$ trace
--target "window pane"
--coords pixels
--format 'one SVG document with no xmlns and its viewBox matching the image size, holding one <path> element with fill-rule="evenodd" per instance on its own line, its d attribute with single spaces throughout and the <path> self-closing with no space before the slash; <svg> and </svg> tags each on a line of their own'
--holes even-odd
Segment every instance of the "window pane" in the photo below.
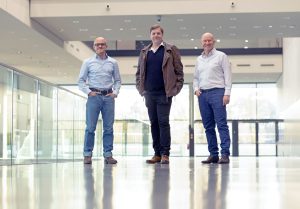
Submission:
<svg viewBox="0 0 300 209">
<path fill-rule="evenodd" d="M 255 123 L 239 123 L 239 136 L 238 134 L 239 140 L 239 155 L 242 156 L 255 156 L 256 154 L 256 147 L 255 142 L 256 144 L 256 138 Z"/>
<path fill-rule="evenodd" d="M 85 130 L 85 120 L 86 114 L 85 110 L 86 102 L 86 98 L 84 98 L 77 96 L 79 97 L 74 97 L 74 143 L 74 158 L 77 159 L 82 159 L 83 153 L 84 138 Z M 97 150 L 97 145 L 96 148 Z"/>
<path fill-rule="evenodd" d="M 24 163 L 28 161 L 32 162 L 36 160 L 35 152 L 37 148 L 36 138 L 37 113 L 37 81 L 29 77 L 15 73 L 14 73 L 13 96 L 13 145 L 12 154 L 13 160 L 15 164 Z"/>
<path fill-rule="evenodd" d="M 254 84 L 233 84 L 230 99 L 230 103 L 227 107 L 227 115 L 228 119 L 256 119 L 256 85 Z"/>
<path fill-rule="evenodd" d="M 73 159 L 73 128 L 73 117 L 74 100 L 72 94 L 68 92 L 61 89 L 58 89 L 58 112 L 57 110 L 58 116 L 58 159 Z"/>
<path fill-rule="evenodd" d="M 7 165 L 11 164 L 11 153 L 12 133 L 12 126 L 11 128 L 12 121 L 12 72 L 4 67 L 0 66 L 0 165 Z"/>
<path fill-rule="evenodd" d="M 260 119 L 278 119 L 279 113 L 278 115 L 278 110 L 277 89 L 276 84 L 258 84 L 257 87 L 258 91 L 257 92 L 257 118 Z"/>
<path fill-rule="evenodd" d="M 276 146 L 275 140 L 276 142 L 275 133 L 275 123 L 273 122 L 271 123 L 260 123 L 259 126 L 259 155 L 270 155 L 275 156 L 276 154 Z"/>
<path fill-rule="evenodd" d="M 40 91 L 39 100 L 38 124 L 38 157 L 39 161 L 49 160 L 57 158 L 57 88 L 48 85 L 43 83 L 39 83 L 39 87 Z"/>
</svg>

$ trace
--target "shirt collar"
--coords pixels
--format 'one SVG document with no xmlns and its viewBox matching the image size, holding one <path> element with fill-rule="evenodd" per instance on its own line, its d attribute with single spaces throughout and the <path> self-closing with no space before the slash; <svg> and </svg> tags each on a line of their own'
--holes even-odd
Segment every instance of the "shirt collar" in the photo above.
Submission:
<svg viewBox="0 0 300 209">
<path fill-rule="evenodd" d="M 204 52 L 204 51 L 200 54 L 204 57 L 208 57 L 212 55 L 216 52 L 216 50 L 214 47 L 209 53 L 207 56 Z"/>
<path fill-rule="evenodd" d="M 151 46 L 152 47 L 148 50 L 151 51 L 152 50 L 154 52 L 158 51 L 157 50 L 160 46 L 164 46 L 164 42 L 162 41 L 160 45 L 156 50 Z"/>
<path fill-rule="evenodd" d="M 95 54 L 95 58 L 101 60 L 106 60 L 108 57 L 107 52 L 105 55 L 105 59 L 101 59 L 99 55 Z"/>
</svg>

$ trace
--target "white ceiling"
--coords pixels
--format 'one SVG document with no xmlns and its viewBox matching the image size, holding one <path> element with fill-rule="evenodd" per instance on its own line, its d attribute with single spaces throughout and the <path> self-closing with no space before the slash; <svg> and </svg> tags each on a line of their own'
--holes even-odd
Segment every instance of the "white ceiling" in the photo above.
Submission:
<svg viewBox="0 0 300 209">
<path fill-rule="evenodd" d="M 149 27 L 157 22 L 159 15 L 160 23 L 165 30 L 164 39 L 174 43 L 181 48 L 190 48 L 199 47 L 199 38 L 202 33 L 209 31 L 215 34 L 216 38 L 220 39 L 219 47 L 226 48 L 242 48 L 247 45 L 249 47 L 276 47 L 280 46 L 282 37 L 293 37 L 300 36 L 300 12 L 294 13 L 249 13 L 227 14 L 201 14 L 157 15 L 114 16 L 75 17 L 38 17 L 34 19 L 65 41 L 75 41 L 91 41 L 97 36 L 101 35 L 111 40 L 127 41 L 144 40 L 149 40 Z M 248 43 L 244 42 L 248 39 Z"/>
<path fill-rule="evenodd" d="M 199 42 L 199 38 L 203 32 L 211 32 L 215 34 L 216 38 L 220 40 L 217 44 L 217 48 L 242 48 L 246 46 L 250 48 L 263 47 L 281 47 L 282 41 L 282 37 L 300 37 L 300 12 L 243 13 L 209 14 L 191 14 L 145 15 L 93 16 L 44 16 L 38 16 L 31 18 L 32 24 L 44 29 L 44 31 L 56 39 L 56 42 L 50 39 L 31 27 L 27 25 L 0 8 L 0 25 L 1 29 L 0 42 L 0 62 L 17 68 L 28 73 L 57 84 L 75 84 L 79 71 L 81 60 L 72 55 L 64 49 L 64 42 L 77 41 L 92 41 L 97 36 L 103 36 L 110 40 L 110 49 L 133 49 L 135 45 L 135 40 L 149 40 L 149 27 L 154 24 L 159 22 L 165 30 L 164 39 L 169 42 L 173 43 L 182 49 L 200 47 Z M 250 82 L 256 82 L 255 75 Z"/>
</svg>

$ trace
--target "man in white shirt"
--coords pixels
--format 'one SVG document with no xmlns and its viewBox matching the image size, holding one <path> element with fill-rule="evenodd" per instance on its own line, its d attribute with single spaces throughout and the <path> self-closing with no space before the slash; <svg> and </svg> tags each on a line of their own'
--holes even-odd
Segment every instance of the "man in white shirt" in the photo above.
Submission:
<svg viewBox="0 0 300 209">
<path fill-rule="evenodd" d="M 230 137 L 227 122 L 227 117 L 226 106 L 230 101 L 231 86 L 232 84 L 231 80 L 232 76 L 229 60 L 226 54 L 214 48 L 215 42 L 213 34 L 209 33 L 204 33 L 201 38 L 203 50 L 202 54 L 197 59 L 194 75 L 193 86 L 195 94 L 198 98 L 199 106 L 203 124 L 204 126 L 208 144 L 208 149 L 211 155 L 201 163 L 214 163 L 225 164 L 229 163 L 230 147 Z M 219 152 L 215 128 L 216 124 L 217 126 L 221 142 L 220 146 L 221 148 L 221 157 L 219 160 Z"/>
</svg>

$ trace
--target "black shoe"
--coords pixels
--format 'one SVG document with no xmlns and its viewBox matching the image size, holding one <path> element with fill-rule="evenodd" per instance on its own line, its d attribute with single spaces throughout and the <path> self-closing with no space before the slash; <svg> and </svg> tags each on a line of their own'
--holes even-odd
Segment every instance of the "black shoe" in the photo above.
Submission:
<svg viewBox="0 0 300 209">
<path fill-rule="evenodd" d="M 217 163 L 218 163 L 219 159 L 219 157 L 217 156 L 209 156 L 206 160 L 200 161 L 204 164 Z"/>
<path fill-rule="evenodd" d="M 223 156 L 219 159 L 218 163 L 221 164 L 228 164 L 230 161 L 228 156 Z"/>
</svg>

